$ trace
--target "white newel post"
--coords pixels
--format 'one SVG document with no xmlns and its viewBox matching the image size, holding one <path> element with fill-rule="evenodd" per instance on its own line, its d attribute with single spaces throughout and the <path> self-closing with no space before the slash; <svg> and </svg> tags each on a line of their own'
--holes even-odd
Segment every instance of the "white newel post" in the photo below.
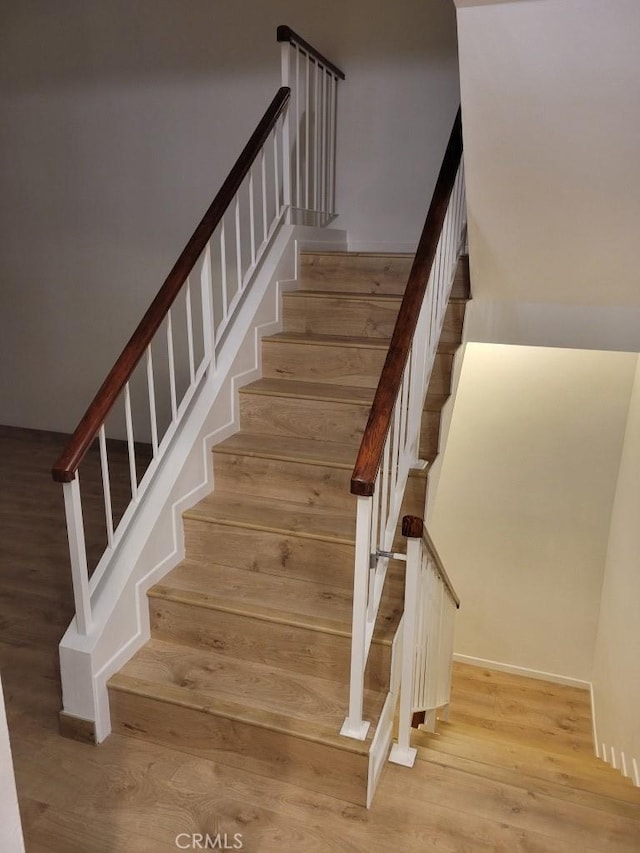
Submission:
<svg viewBox="0 0 640 853">
<path fill-rule="evenodd" d="M 24 853 L 24 844 L 18 804 L 5 708 L 1 680 L 0 682 L 0 849 L 9 853 Z"/>
<path fill-rule="evenodd" d="M 357 500 L 357 530 L 362 532 L 356 542 L 353 606 L 353 624 L 349 708 L 349 715 L 342 726 L 341 735 L 365 741 L 370 723 L 363 720 L 364 675 L 367 657 L 367 620 L 367 598 L 369 574 L 370 547 L 369 532 L 371 527 L 372 505 L 372 498 L 359 496 Z"/>
<path fill-rule="evenodd" d="M 69 545 L 77 628 L 79 634 L 86 635 L 91 628 L 91 606 L 86 549 L 79 481 L 79 475 L 76 471 L 75 478 L 70 482 L 64 483 L 63 488 L 68 539 Z"/>
</svg>

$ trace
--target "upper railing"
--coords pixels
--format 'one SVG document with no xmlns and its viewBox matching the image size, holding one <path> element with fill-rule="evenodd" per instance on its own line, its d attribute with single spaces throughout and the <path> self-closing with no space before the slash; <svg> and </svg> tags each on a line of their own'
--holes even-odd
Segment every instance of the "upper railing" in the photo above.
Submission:
<svg viewBox="0 0 640 853">
<path fill-rule="evenodd" d="M 412 467 L 424 467 L 420 460 L 421 423 L 424 404 L 466 227 L 466 216 L 462 154 L 461 116 L 459 111 L 453 126 L 383 368 L 352 475 L 351 492 L 358 496 L 357 505 L 350 696 L 349 713 L 341 732 L 347 736 L 364 739 L 369 725 L 362 718 L 365 667 L 383 590 L 389 558 L 394 557 L 394 543 L 409 472 Z"/>
<path fill-rule="evenodd" d="M 291 198 L 292 210 L 298 221 L 307 224 L 325 224 L 335 216 L 335 203 L 337 128 L 337 99 L 338 81 L 346 79 L 344 73 L 286 25 L 277 29 L 277 40 L 282 43 L 282 83 L 292 89 L 292 101 L 288 116 L 288 122 L 296 141 L 291 150 Z"/>
<path fill-rule="evenodd" d="M 117 549 L 174 438 L 188 419 L 194 400 L 217 373 L 217 360 L 263 258 L 284 221 L 292 221 L 292 183 L 297 195 L 296 204 L 321 223 L 330 220 L 334 207 L 337 80 L 345 76 L 295 33 L 283 26 L 278 29 L 278 40 L 289 39 L 282 47 L 283 83 L 167 278 L 78 425 L 52 472 L 54 480 L 63 483 L 78 633 L 86 634 L 92 629 L 95 599 L 116 558 Z M 91 542 L 90 557 L 97 557 L 90 573 L 80 487 L 80 468 L 83 463 L 99 467 L 105 520 L 100 555 Z M 294 54 L 296 125 L 291 127 L 290 53 Z M 304 93 L 300 92 L 300 54 L 307 58 Z M 126 488 L 116 473 L 126 471 Z"/>
<path fill-rule="evenodd" d="M 132 336 L 109 373 L 52 470 L 53 479 L 59 483 L 73 480 L 80 464 L 114 404 L 130 379 L 135 368 L 144 355 L 198 260 L 234 199 L 243 181 L 262 149 L 290 97 L 290 90 L 282 86 L 277 93 L 209 208 L 194 232 Z"/>
<path fill-rule="evenodd" d="M 394 329 L 388 353 L 379 381 L 352 475 L 351 492 L 356 495 L 371 496 L 383 457 L 386 439 L 390 429 L 394 407 L 401 391 L 403 380 L 426 292 L 436 257 L 450 200 L 461 162 L 462 148 L 461 115 L 458 111 L 450 137 L 425 223 Z"/>
</svg>

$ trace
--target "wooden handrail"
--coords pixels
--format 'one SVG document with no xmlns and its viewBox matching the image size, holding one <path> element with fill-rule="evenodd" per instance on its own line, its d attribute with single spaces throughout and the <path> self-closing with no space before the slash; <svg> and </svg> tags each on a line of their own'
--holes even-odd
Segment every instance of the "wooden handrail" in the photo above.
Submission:
<svg viewBox="0 0 640 853">
<path fill-rule="evenodd" d="M 281 25 L 277 27 L 277 42 L 288 42 L 299 45 L 308 55 L 323 65 L 341 80 L 345 80 L 345 73 L 325 57 L 304 39 L 289 27 L 285 25 Z"/>
<path fill-rule="evenodd" d="M 163 321 L 199 257 L 203 251 L 289 100 L 291 90 L 287 87 L 282 87 L 278 91 L 224 182 L 141 321 L 82 418 L 63 452 L 52 469 L 53 479 L 58 482 L 69 482 L 73 480 L 80 464 L 103 423 Z"/>
<path fill-rule="evenodd" d="M 427 216 L 392 336 L 390 345 L 377 388 L 354 468 L 351 481 L 351 493 L 364 496 L 373 496 L 377 473 L 380 466 L 396 400 L 400 390 L 422 303 L 424 298 L 449 202 L 462 154 L 461 114 L 458 110 L 448 143 Z"/>
<path fill-rule="evenodd" d="M 429 553 L 436 567 L 437 572 L 444 584 L 457 609 L 460 607 L 460 600 L 447 573 L 434 543 L 430 536 L 422 519 L 417 516 L 404 516 L 402 522 L 402 535 L 407 538 L 421 538 L 424 546 Z"/>
</svg>

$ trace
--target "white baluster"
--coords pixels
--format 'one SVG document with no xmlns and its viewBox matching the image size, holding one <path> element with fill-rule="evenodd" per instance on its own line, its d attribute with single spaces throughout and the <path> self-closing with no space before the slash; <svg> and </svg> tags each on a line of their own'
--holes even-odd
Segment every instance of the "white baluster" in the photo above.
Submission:
<svg viewBox="0 0 640 853">
<path fill-rule="evenodd" d="M 151 434 L 152 444 L 153 458 L 157 457 L 158 449 L 158 436 L 155 389 L 153 366 L 152 358 L 151 345 L 147 349 L 147 377 L 150 417 Z"/>
<path fill-rule="evenodd" d="M 238 193 L 235 200 L 235 231 L 236 255 L 237 293 L 241 292 L 243 288 L 242 257 L 241 250 L 241 233 L 240 218 L 239 195 Z"/>
<path fill-rule="evenodd" d="M 273 132 L 273 147 L 274 169 L 274 180 L 275 218 L 279 216 L 281 211 L 280 200 L 280 185 L 279 178 L 278 155 L 278 126 L 276 122 Z"/>
<path fill-rule="evenodd" d="M 320 68 L 319 63 L 315 61 L 314 80 L 314 109 L 313 113 L 314 121 L 313 185 L 313 207 L 314 211 L 318 211 L 319 199 L 319 151 L 319 126 L 320 122 L 319 109 L 319 96 L 320 78 L 319 80 Z"/>
<path fill-rule="evenodd" d="M 324 213 L 326 206 L 327 156 L 327 123 L 326 119 L 327 103 L 327 73 L 324 67 L 322 69 L 322 79 L 320 89 L 320 108 L 319 113 L 321 118 L 320 123 L 320 212 Z"/>
<path fill-rule="evenodd" d="M 349 714 L 342 727 L 341 734 L 360 740 L 365 740 L 370 724 L 363 719 L 364 677 L 367 656 L 366 647 L 366 627 L 367 589 L 371 548 L 369 533 L 371 529 L 372 498 L 359 496 L 357 500 L 356 543 L 354 583 L 350 688 L 349 701 Z"/>
<path fill-rule="evenodd" d="M 227 273 L 226 250 L 226 245 L 225 224 L 223 219 L 220 224 L 220 258 L 221 272 L 222 318 L 222 322 L 226 321 L 228 314 L 228 290 Z"/>
<path fill-rule="evenodd" d="M 254 185 L 253 168 L 252 166 L 249 175 L 249 216 L 250 238 L 250 245 L 251 261 L 252 267 L 256 262 L 255 221 L 254 196 Z"/>
<path fill-rule="evenodd" d="M 305 178 L 305 209 L 308 210 L 310 203 L 311 162 L 310 151 L 310 68 L 311 60 L 307 54 L 306 59 L 305 94 L 305 169 L 306 173 Z"/>
<path fill-rule="evenodd" d="M 267 193 L 266 160 L 265 150 L 263 146 L 260 153 L 261 184 L 262 186 L 262 208 L 263 230 L 263 244 L 266 244 L 268 233 L 268 224 Z"/>
<path fill-rule="evenodd" d="M 169 374 L 170 392 L 170 397 L 172 416 L 172 421 L 175 421 L 177 416 L 177 398 L 176 387 L 175 364 L 174 346 L 173 341 L 172 316 L 171 309 L 167 314 L 167 327 L 166 331 L 167 337 L 167 347 Z"/>
<path fill-rule="evenodd" d="M 185 293 L 186 319 L 189 364 L 190 378 L 190 383 L 193 383 L 195 378 L 195 362 L 192 317 L 191 295 L 189 278 L 187 277 Z"/>
<path fill-rule="evenodd" d="M 290 142 L 291 136 L 290 125 L 291 117 L 290 104 L 287 104 L 283 115 L 282 126 L 283 172 L 283 204 L 288 208 L 287 217 L 287 222 L 291 223 L 291 207 L 292 203 L 291 192 L 291 147 Z M 281 46 L 281 62 L 282 86 L 290 87 L 290 67 L 292 47 L 289 42 L 283 42 Z M 279 191 L 278 182 L 276 177 L 276 216 L 280 214 L 279 205 Z M 277 152 L 274 148 L 274 153 L 277 175 Z M 296 80 L 296 99 L 297 97 L 297 78 Z M 296 136 L 298 131 L 297 126 L 295 130 Z M 275 144 L 275 130 L 274 132 L 274 146 Z M 298 52 L 296 48 L 296 58 Z"/>
<path fill-rule="evenodd" d="M 108 546 L 113 547 L 113 541 L 114 531 L 109 472 L 105 428 L 104 424 L 100 427 L 99 434 L 99 442 L 104 502 Z"/>
<path fill-rule="evenodd" d="M 389 760 L 394 763 L 412 767 L 418 751 L 410 746 L 414 669 L 414 651 L 416 644 L 417 604 L 419 600 L 419 577 L 421 561 L 421 538 L 408 538 L 405 583 L 405 592 L 402 637 L 402 666 L 400 700 L 398 739 L 391 749 Z"/>
<path fill-rule="evenodd" d="M 87 635 L 92 629 L 92 618 L 87 559 L 79 479 L 79 472 L 72 481 L 63 483 L 63 491 L 70 556 L 77 630 L 80 635 Z"/>
<path fill-rule="evenodd" d="M 301 143 L 300 120 L 300 76 L 299 72 L 300 58 L 300 52 L 297 48 L 295 52 L 296 60 L 295 91 L 295 126 L 294 137 L 295 141 L 296 181 L 296 207 L 300 208 L 302 204 L 301 199 L 301 157 L 300 153 Z"/>
<path fill-rule="evenodd" d="M 391 430 L 390 430 L 385 441 L 382 463 L 381 467 L 382 471 L 381 505 L 380 516 L 380 522 L 377 542 L 373 544 L 379 544 L 381 549 L 385 550 L 385 534 L 387 523 L 388 513 L 391 501 L 392 486 L 391 485 Z"/>
<path fill-rule="evenodd" d="M 332 112 L 333 110 L 332 125 L 332 188 L 331 186 L 332 194 L 331 212 L 335 214 L 336 209 L 335 200 L 336 179 L 337 157 L 337 105 L 338 83 L 338 77 L 334 78 Z"/>
<path fill-rule="evenodd" d="M 137 477 L 135 455 L 135 450 L 132 413 L 131 407 L 130 386 L 127 381 L 124 389 L 126 429 L 128 452 L 132 501 L 137 501 Z"/>
<path fill-rule="evenodd" d="M 205 364 L 211 363 L 215 368 L 215 326 L 213 310 L 212 289 L 212 277 L 210 244 L 207 244 L 204 256 L 201 274 L 201 294 L 203 323 L 204 357 Z"/>
</svg>

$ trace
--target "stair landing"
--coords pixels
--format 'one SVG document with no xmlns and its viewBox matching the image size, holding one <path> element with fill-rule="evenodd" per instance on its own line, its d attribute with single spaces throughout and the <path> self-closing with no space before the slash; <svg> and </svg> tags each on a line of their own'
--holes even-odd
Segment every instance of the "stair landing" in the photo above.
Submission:
<svg viewBox="0 0 640 853">
<path fill-rule="evenodd" d="M 417 748 L 416 775 L 407 780 L 408 792 L 441 804 L 461 812 L 461 824 L 473 825 L 479 834 L 487 821 L 500 821 L 500 830 L 492 826 L 489 845 L 479 837 L 476 849 L 515 849 L 561 851 L 640 851 L 640 789 L 594 756 L 591 741 L 590 694 L 585 690 L 455 662 L 449 721 L 439 721 L 437 734 L 415 729 L 412 733 L 412 745 Z M 515 828 L 526 846 L 502 847 Z"/>
</svg>

